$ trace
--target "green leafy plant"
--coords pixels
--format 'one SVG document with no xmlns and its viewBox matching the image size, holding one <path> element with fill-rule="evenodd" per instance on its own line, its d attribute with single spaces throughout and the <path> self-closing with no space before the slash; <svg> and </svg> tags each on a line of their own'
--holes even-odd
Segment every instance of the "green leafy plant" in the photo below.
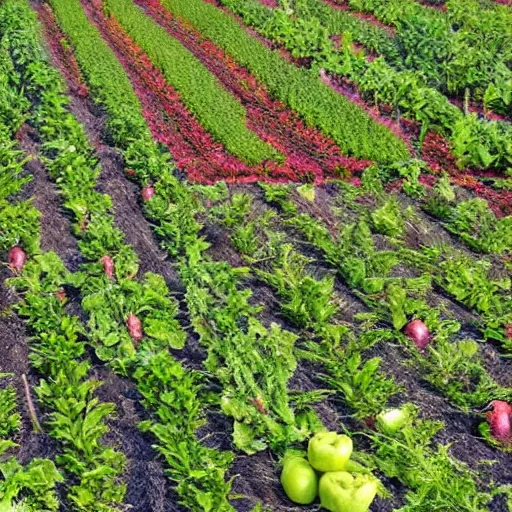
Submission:
<svg viewBox="0 0 512 512">
<path fill-rule="evenodd" d="M 488 206 L 487 201 L 476 198 L 458 203 L 452 210 L 450 215 L 445 223 L 446 227 L 459 236 L 472 248 L 480 252 L 501 254 L 503 252 L 508 252 L 512 251 L 512 217 L 507 217 L 497 218 Z"/>
<path fill-rule="evenodd" d="M 466 465 L 453 458 L 449 453 L 450 445 L 433 444 L 433 436 L 443 428 L 443 423 L 418 418 L 416 408 L 412 407 L 409 422 L 393 435 L 379 433 L 369 434 L 376 454 L 368 457 L 380 471 L 390 478 L 399 478 L 408 488 L 405 497 L 406 504 L 399 509 L 404 512 L 439 510 L 457 510 L 474 512 L 484 509 L 495 493 L 502 492 L 496 489 L 490 492 L 480 491 L 477 485 L 479 475 Z"/>
<path fill-rule="evenodd" d="M 371 334 L 358 339 L 349 333 L 348 329 L 337 329 L 324 337 L 321 343 L 315 342 L 308 342 L 304 345 L 307 350 L 299 350 L 299 355 L 305 359 L 320 363 L 325 371 L 319 378 L 332 389 L 341 394 L 344 403 L 349 406 L 356 418 L 365 419 L 376 414 L 389 399 L 400 391 L 400 387 L 383 373 L 380 368 L 381 361 L 379 357 L 364 360 L 361 351 L 369 348 L 379 341 L 392 338 L 393 334 L 388 331 L 370 330 Z"/>
<path fill-rule="evenodd" d="M 376 232 L 394 237 L 398 237 L 403 235 L 405 227 L 404 225 L 403 212 L 401 212 L 399 204 L 396 199 L 390 198 L 381 206 L 371 213 L 371 218 L 373 226 Z"/>
</svg>

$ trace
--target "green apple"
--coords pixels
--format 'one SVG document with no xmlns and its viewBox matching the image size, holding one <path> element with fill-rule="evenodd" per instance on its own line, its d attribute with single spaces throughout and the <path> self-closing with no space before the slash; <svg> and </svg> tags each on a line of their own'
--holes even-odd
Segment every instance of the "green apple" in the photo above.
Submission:
<svg viewBox="0 0 512 512">
<path fill-rule="evenodd" d="M 374 499 L 377 492 L 377 480 L 371 476 L 359 474 L 354 477 L 350 473 L 342 471 L 343 472 L 329 472 L 324 474 L 320 479 L 319 490 L 321 506 L 332 512 L 367 512 L 370 505 Z"/>
<path fill-rule="evenodd" d="M 351 439 L 345 435 L 339 435 L 334 432 L 320 432 L 310 439 L 308 447 L 308 459 L 313 468 L 321 472 L 338 471 L 344 470 L 349 460 L 353 450 L 353 444 Z"/>
<path fill-rule="evenodd" d="M 311 504 L 317 496 L 318 492 L 318 477 L 314 470 L 306 459 L 298 456 L 285 457 L 281 477 L 281 483 L 286 494 L 292 501 L 298 504 Z"/>
<path fill-rule="evenodd" d="M 410 418 L 410 414 L 408 410 L 404 407 L 398 409 L 394 409 L 386 410 L 380 413 L 377 417 L 377 421 L 378 429 L 382 432 L 386 434 L 394 434 L 405 426 Z"/>
</svg>

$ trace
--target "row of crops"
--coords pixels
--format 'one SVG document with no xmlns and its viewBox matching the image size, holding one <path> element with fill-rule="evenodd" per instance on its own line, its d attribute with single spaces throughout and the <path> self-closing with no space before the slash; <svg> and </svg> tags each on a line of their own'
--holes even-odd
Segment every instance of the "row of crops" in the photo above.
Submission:
<svg viewBox="0 0 512 512">
<path fill-rule="evenodd" d="M 92 511 L 279 511 L 327 509 L 333 512 L 400 511 L 406 512 L 511 510 L 512 389 L 509 370 L 512 347 L 512 9 L 489 0 L 345 0 L 0 0 L 0 260 L 0 342 L 4 356 L 0 369 L 0 512 Z"/>
</svg>

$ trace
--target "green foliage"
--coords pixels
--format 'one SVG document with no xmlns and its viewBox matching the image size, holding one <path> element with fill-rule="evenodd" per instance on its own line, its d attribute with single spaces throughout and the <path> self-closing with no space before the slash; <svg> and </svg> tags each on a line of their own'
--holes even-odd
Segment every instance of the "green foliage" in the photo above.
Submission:
<svg viewBox="0 0 512 512">
<path fill-rule="evenodd" d="M 0 389 L 0 439 L 9 438 L 21 428 L 21 415 L 16 411 L 17 403 L 16 390 L 11 386 L 9 386 L 4 389 Z M 7 377 L 7 374 L 0 374 L 0 379 Z"/>
<path fill-rule="evenodd" d="M 512 217 L 497 218 L 489 207 L 486 201 L 482 199 L 475 198 L 467 201 L 460 202 L 452 209 L 451 214 L 445 222 L 445 226 L 460 237 L 472 248 L 480 252 L 499 254 L 506 251 L 511 253 L 512 249 Z"/>
<path fill-rule="evenodd" d="M 153 224 L 163 246 L 178 259 L 177 268 L 186 288 L 186 299 L 193 327 L 208 354 L 206 368 L 222 384 L 222 395 L 232 406 L 225 411 L 233 416 L 254 441 L 245 445 L 260 449 L 268 443 L 277 448 L 308 436 L 315 418 L 308 409 L 295 415 L 286 385 L 296 365 L 291 352 L 296 336 L 273 325 L 268 330 L 254 317 L 259 308 L 249 305 L 249 293 L 238 290 L 238 284 L 246 273 L 244 269 L 234 269 L 223 263 L 214 263 L 204 254 L 209 245 L 198 235 L 201 227 L 196 218 L 198 202 L 190 188 L 172 176 L 172 167 L 151 142 L 149 133 L 139 128 L 136 132 L 143 142 L 136 144 L 125 136 L 122 125 L 126 115 L 114 102 L 120 97 L 111 84 L 105 82 L 105 88 L 96 94 L 97 100 L 106 105 L 110 119 L 108 127 L 141 185 L 148 179 L 155 185 L 155 197 L 145 205 L 145 212 Z M 77 19 L 68 19 L 67 6 L 56 0 L 53 3 L 61 23 L 70 28 L 73 43 L 80 47 L 77 57 L 94 81 L 105 80 L 102 66 L 96 62 L 96 57 L 89 44 L 102 44 L 87 28 L 75 31 Z M 199 487 L 203 472 L 193 472 L 186 491 L 189 504 L 195 492 L 203 500 Z M 168 460 L 184 476 L 183 469 L 171 455 Z M 262 414 L 257 407 L 261 400 L 269 414 Z M 252 365 L 245 364 L 247 354 L 251 354 Z M 208 509 L 209 504 L 203 501 L 196 506 Z M 164 445 L 162 449 L 171 454 L 171 446 Z M 131 114 L 141 117 L 140 107 Z M 221 497 L 215 495 L 213 503 L 220 503 Z M 114 75 L 122 84 L 126 77 Z M 192 438 L 188 436 L 186 443 L 193 443 Z M 85 23 L 77 12 L 79 23 Z M 109 54 L 106 62 L 114 58 Z M 128 360 L 122 362 L 129 368 Z M 224 487 L 216 492 L 226 492 Z M 289 347 L 284 352 L 283 345 Z M 167 437 L 160 438 L 169 441 Z"/>
<path fill-rule="evenodd" d="M 334 285 L 334 278 L 327 276 L 321 279 L 317 279 L 307 274 L 306 267 L 311 260 L 294 251 L 290 244 L 281 244 L 274 259 L 270 264 L 270 271 L 256 271 L 256 275 L 276 290 L 281 302 L 282 314 L 298 327 L 306 327 L 318 332 L 330 320 L 337 308 L 332 303 L 332 297 Z"/>
<path fill-rule="evenodd" d="M 55 467 L 54 463 L 46 459 L 34 459 L 24 467 L 13 457 L 8 457 L 6 451 L 18 447 L 11 439 L 21 427 L 21 417 L 17 410 L 17 400 L 15 388 L 8 386 L 0 390 L 0 510 L 10 511 L 15 510 L 22 512 L 47 512 L 56 511 L 59 505 L 55 490 L 56 484 L 64 480 Z M 0 379 L 11 376 L 9 374 L 0 374 Z"/>
<path fill-rule="evenodd" d="M 458 120 L 453 126 L 452 147 L 453 154 L 459 159 L 459 164 L 461 167 L 468 166 L 475 166 L 480 168 L 499 167 L 509 167 L 512 163 L 512 128 L 509 123 L 501 122 L 482 122 L 477 118 L 476 114 L 470 114 Z"/>
<path fill-rule="evenodd" d="M 320 81 L 314 71 L 298 68 L 281 57 L 279 52 L 270 50 L 262 43 L 250 35 L 233 19 L 226 13 L 212 5 L 199 0 L 187 1 L 183 0 L 173 1 L 164 0 L 163 5 L 173 13 L 194 26 L 204 35 L 225 51 L 257 77 L 268 89 L 272 95 L 300 114 L 309 125 L 316 127 L 335 140 L 345 154 L 381 162 L 389 162 L 407 157 L 407 150 L 402 142 L 384 127 L 376 123 L 361 109 L 343 96 L 336 93 Z M 251 3 L 246 13 L 246 22 L 257 18 L 257 5 Z M 224 4 L 241 13 L 246 3 L 230 0 Z M 314 26 L 310 24 L 304 28 L 310 32 L 297 32 L 304 40 L 308 34 L 312 33 L 314 38 L 319 38 Z M 307 44 L 314 49 L 318 47 L 318 41 Z M 299 49 L 298 53 L 304 53 L 304 49 Z"/>
<path fill-rule="evenodd" d="M 23 301 L 17 305 L 20 314 L 25 317 L 32 335 L 30 357 L 34 367 L 44 376 L 36 390 L 43 409 L 48 413 L 45 418 L 49 434 L 59 441 L 61 450 L 56 459 L 59 466 L 72 476 L 66 487 L 66 494 L 73 508 L 85 511 L 113 511 L 124 498 L 125 488 L 119 481 L 125 462 L 124 455 L 102 445 L 101 439 L 108 430 L 106 420 L 114 411 L 113 404 L 102 403 L 93 395 L 100 382 L 87 378 L 91 365 L 84 357 L 83 329 L 77 318 L 68 315 L 64 309 L 63 286 L 79 284 L 79 279 L 68 272 L 59 258 L 53 252 L 30 256 L 22 274 L 10 281 L 23 295 Z M 61 179 L 64 195 L 76 204 L 79 196 L 85 206 L 92 205 L 96 210 L 106 207 L 104 197 L 95 192 L 88 196 L 82 193 L 94 187 L 98 173 L 86 142 L 85 131 L 66 110 L 67 100 L 64 94 L 64 88 L 57 71 L 49 67 L 46 54 L 39 42 L 35 14 L 25 1 L 11 0 L 3 3 L 0 10 L 0 21 L 4 29 L 3 36 L 8 43 L 5 49 L 12 60 L 18 77 L 17 86 L 31 100 L 29 118 L 34 125 L 39 127 L 43 151 L 52 156 L 46 161 L 52 177 Z M 53 477 L 49 467 L 37 470 L 45 472 L 49 482 Z M 26 219 L 35 218 L 32 209 L 28 209 Z M 54 497 L 50 502 L 52 511 L 58 505 Z M 33 474 L 34 485 L 39 485 L 38 474 Z M 43 510 L 43 505 L 38 503 L 36 510 Z M 33 222 L 39 231 L 39 222 Z"/>
<path fill-rule="evenodd" d="M 0 167 L 3 171 L 0 175 L 0 227 L 0 252 L 8 251 L 14 245 L 19 244 L 29 254 L 37 252 L 39 248 L 39 224 L 40 214 L 33 206 L 30 201 L 11 202 L 10 199 L 20 192 L 23 187 L 31 178 L 22 175 L 23 166 L 29 160 L 23 158 L 23 153 L 16 148 L 16 144 L 4 137 L 0 129 Z M 2 67 L 2 61 L 0 61 L 0 74 L 4 71 Z M 0 92 L 2 92 L 2 85 L 0 81 Z"/>
<path fill-rule="evenodd" d="M 297 213 L 297 207 L 291 199 L 290 201 L 290 196 L 292 189 L 289 185 L 278 185 L 259 183 L 259 185 L 262 189 L 264 193 L 266 201 L 272 204 L 273 203 L 289 215 Z"/>
<path fill-rule="evenodd" d="M 480 475 L 452 457 L 449 452 L 450 445 L 433 444 L 433 436 L 444 427 L 442 423 L 417 418 L 417 410 L 411 406 L 411 418 L 409 424 L 391 436 L 378 433 L 370 434 L 376 454 L 368 457 L 380 471 L 390 478 L 397 478 L 408 487 L 405 497 L 406 504 L 398 510 L 405 512 L 451 511 L 456 510 L 471 512 L 486 510 L 486 506 L 493 497 L 493 493 L 480 491 L 478 485 Z"/>
<path fill-rule="evenodd" d="M 246 193 L 235 193 L 230 197 L 229 201 L 218 205 L 210 210 L 209 214 L 212 215 L 227 228 L 232 229 L 242 224 L 250 211 L 252 206 L 252 196 Z"/>
<path fill-rule="evenodd" d="M 63 478 L 50 460 L 34 458 L 26 467 L 21 466 L 13 456 L 4 461 L 0 462 L 0 510 L 27 512 L 54 512 L 60 508 L 55 489 L 56 484 L 62 482 Z M 1 456 L 7 447 L 4 442 L 0 441 L 0 454 Z"/>
<path fill-rule="evenodd" d="M 350 334 L 347 328 L 339 328 L 335 330 L 327 330 L 321 343 L 315 342 L 307 342 L 304 349 L 298 351 L 298 356 L 321 364 L 325 373 L 318 375 L 330 388 L 340 393 L 343 398 L 343 403 L 349 407 L 356 418 L 365 419 L 378 413 L 389 398 L 400 391 L 398 385 L 381 371 L 380 367 L 381 359 L 376 357 L 363 361 L 362 351 L 369 348 L 378 341 L 387 340 L 394 335 L 388 331 L 380 330 L 371 331 L 371 337 L 363 336 L 359 339 Z"/>
<path fill-rule="evenodd" d="M 382 27 L 375 25 L 364 19 L 357 17 L 352 13 L 344 10 L 331 8 L 328 4 L 314 0 L 294 0 L 289 3 L 289 7 L 298 18 L 302 20 L 314 20 L 322 25 L 327 31 L 328 35 L 349 34 L 354 40 L 377 53 L 382 53 L 389 57 L 393 56 L 393 60 L 401 60 L 400 50 L 393 37 Z M 281 6 L 286 7 L 285 2 L 280 2 Z M 263 12 L 270 12 L 266 9 L 262 9 Z"/>
<path fill-rule="evenodd" d="M 398 237 L 403 235 L 405 227 L 404 225 L 403 212 L 401 212 L 400 205 L 396 199 L 390 198 L 381 206 L 372 212 L 371 215 L 373 226 L 376 232 L 393 237 Z"/>
<path fill-rule="evenodd" d="M 136 281 L 124 279 L 105 287 L 106 278 L 102 275 L 96 278 L 89 278 L 85 284 L 84 288 L 87 292 L 82 302 L 82 306 L 89 315 L 88 326 L 98 357 L 103 360 L 111 361 L 117 358 L 131 357 L 135 353 L 135 348 L 126 325 L 126 319 L 131 312 L 141 320 L 144 334 L 150 338 L 158 340 L 171 348 L 178 349 L 183 347 L 185 339 L 184 334 L 175 318 L 177 310 L 175 301 L 171 299 L 163 277 L 148 272 L 142 281 Z"/>
<path fill-rule="evenodd" d="M 462 95 L 470 89 L 477 99 L 488 98 L 499 111 L 505 112 L 510 102 L 508 86 L 512 76 L 510 71 L 506 66 L 512 56 L 510 48 L 511 39 L 509 25 L 511 20 L 491 9 L 483 9 L 479 0 L 452 0 L 446 3 L 446 12 L 435 10 L 408 0 L 394 0 L 390 3 L 382 0 L 349 0 L 349 6 L 355 9 L 373 13 L 379 19 L 394 26 L 396 30 L 394 42 L 406 59 L 397 59 L 395 52 L 389 51 L 387 47 L 383 48 L 386 58 L 393 64 L 420 72 L 426 79 L 428 84 L 446 93 Z"/>
<path fill-rule="evenodd" d="M 312 242 L 325 252 L 327 260 L 336 265 L 341 276 L 350 286 L 369 293 L 381 292 L 386 282 L 386 276 L 398 262 L 397 255 L 392 251 L 376 251 L 370 230 L 366 222 L 362 220 L 356 223 L 345 226 L 340 233 L 338 241 L 333 241 L 328 230 L 317 221 L 306 215 L 302 214 L 288 221 L 296 227 Z"/>
<path fill-rule="evenodd" d="M 456 197 L 454 189 L 451 185 L 449 176 L 445 172 L 437 181 L 430 193 L 425 203 L 424 208 L 431 214 L 440 219 L 445 219 L 449 218 Z"/>
<path fill-rule="evenodd" d="M 113 404 L 102 403 L 93 395 L 100 382 L 87 378 L 91 363 L 82 359 L 84 348 L 81 338 L 84 332 L 77 318 L 66 314 L 63 305 L 55 294 L 62 289 L 62 285 L 72 280 L 60 259 L 53 253 L 45 253 L 26 264 L 24 275 L 10 280 L 17 289 L 24 292 L 24 300 L 19 306 L 19 313 L 25 317 L 34 334 L 31 357 L 34 367 L 50 378 L 42 379 L 36 391 L 41 402 L 50 412 L 46 422 L 51 435 L 60 441 L 62 452 L 57 458 L 58 464 L 78 478 L 78 482 L 68 488 L 68 497 L 81 510 L 99 510 L 107 512 L 116 508 L 112 504 L 122 501 L 125 490 L 124 486 L 119 484 L 118 478 L 124 467 L 124 456 L 110 448 L 105 448 L 99 440 L 109 430 L 104 420 L 114 412 Z"/>
<path fill-rule="evenodd" d="M 489 276 L 490 263 L 484 260 L 475 261 L 461 253 L 448 254 L 439 265 L 439 272 L 434 278 L 439 285 L 458 301 L 481 313 L 496 313 L 501 312 L 506 308 L 510 301 L 507 297 L 511 287 L 510 278 L 506 277 L 496 281 Z"/>
<path fill-rule="evenodd" d="M 232 483 L 225 481 L 226 469 L 234 456 L 229 452 L 223 452 L 204 446 L 196 437 L 196 430 L 206 423 L 203 411 L 203 386 L 200 374 L 186 370 L 164 350 L 157 352 L 146 347 L 141 350 L 130 364 L 134 369 L 133 376 L 144 399 L 145 406 L 155 411 L 156 420 L 145 421 L 140 425 L 143 431 L 152 432 L 160 442 L 157 448 L 169 465 L 168 476 L 177 483 L 182 504 L 193 510 L 216 511 L 230 511 L 234 510 L 227 500 Z"/>
<path fill-rule="evenodd" d="M 106 328 L 115 344 L 111 347 L 101 346 L 105 356 L 118 358 L 114 361 L 116 369 L 135 378 L 147 407 L 155 410 L 156 416 L 140 426 L 145 430 L 153 433 L 157 440 L 156 446 L 166 459 L 170 476 L 178 483 L 177 489 L 184 504 L 193 510 L 234 510 L 228 501 L 230 483 L 225 481 L 225 474 L 231 460 L 231 454 L 204 447 L 196 437 L 196 428 L 201 425 L 203 415 L 198 409 L 203 404 L 197 395 L 198 391 L 189 371 L 184 371 L 168 352 L 169 345 L 178 347 L 184 343 L 183 333 L 172 316 L 176 311 L 174 302 L 168 298 L 167 288 L 158 276 L 147 275 L 143 283 L 120 280 L 110 287 L 98 266 L 95 273 L 90 265 L 85 269 L 96 277 L 86 283 L 93 295 L 89 295 L 93 330 Z M 110 138 L 124 156 L 126 165 L 133 169 L 142 186 L 150 180 L 155 185 L 156 195 L 145 207 L 145 213 L 153 221 L 156 233 L 161 237 L 163 246 L 174 256 L 186 254 L 191 263 L 199 260 L 207 246 L 198 236 L 200 225 L 194 217 L 199 203 L 191 191 L 172 175 L 173 168 L 168 155 L 156 146 L 146 125 L 138 102 L 123 70 L 115 57 L 85 16 L 79 2 L 51 1 L 59 22 L 73 42 L 77 58 L 87 79 L 94 99 L 108 111 L 107 128 Z M 134 307 L 142 319 L 145 335 L 136 353 L 128 339 L 123 316 L 127 306 Z M 126 350 L 120 351 L 121 344 Z"/>
<path fill-rule="evenodd" d="M 475 407 L 482 407 L 495 399 L 508 400 L 512 397 L 512 389 L 504 388 L 497 384 L 487 372 L 479 355 L 479 345 L 473 340 L 449 341 L 440 337 L 436 337 L 435 342 L 428 346 L 426 354 L 420 354 L 415 350 L 415 360 L 417 365 L 421 370 L 422 377 L 440 391 L 455 405 L 468 412 Z"/>
<path fill-rule="evenodd" d="M 292 353 L 297 336 L 273 324 L 267 330 L 254 316 L 261 308 L 249 305 L 250 290 L 238 290 L 239 277 L 246 273 L 246 269 L 233 269 L 226 264 L 205 261 L 198 265 L 181 270 L 187 289 L 187 301 L 193 325 L 207 351 L 206 369 L 218 378 L 222 385 L 222 411 L 235 419 L 234 441 L 237 447 L 249 453 L 262 450 L 268 445 L 281 451 L 289 443 L 305 439 L 310 432 L 309 420 L 304 423 L 305 415 L 293 413 L 288 387 L 288 382 L 296 367 L 296 361 Z"/>
</svg>

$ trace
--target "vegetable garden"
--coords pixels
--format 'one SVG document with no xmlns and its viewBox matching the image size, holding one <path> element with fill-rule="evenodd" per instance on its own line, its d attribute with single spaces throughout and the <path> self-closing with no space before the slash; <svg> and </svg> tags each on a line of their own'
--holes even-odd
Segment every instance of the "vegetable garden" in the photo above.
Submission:
<svg viewBox="0 0 512 512">
<path fill-rule="evenodd" d="M 169 512 L 288 511 L 377 512 L 467 512 L 512 511 L 512 8 L 505 0 L 0 0 L 0 467 L 0 512 Z"/>
</svg>

